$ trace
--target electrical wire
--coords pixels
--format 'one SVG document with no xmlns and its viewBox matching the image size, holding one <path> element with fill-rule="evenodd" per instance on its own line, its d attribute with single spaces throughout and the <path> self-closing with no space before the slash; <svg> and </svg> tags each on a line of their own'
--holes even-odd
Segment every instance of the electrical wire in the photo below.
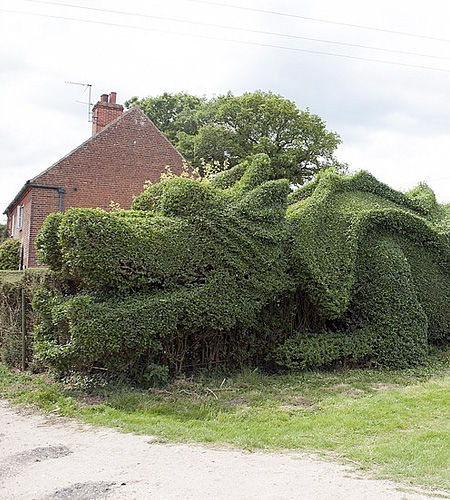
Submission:
<svg viewBox="0 0 450 500">
<path fill-rule="evenodd" d="M 412 64 L 358 56 L 298 48 L 258 42 L 246 41 L 207 35 L 182 32 L 171 30 L 166 30 L 102 21 L 98 21 L 46 14 L 34 13 L 8 9 L 0 9 L 0 12 L 10 13 L 38 17 L 79 22 L 87 24 L 92 24 L 124 28 L 143 31 L 159 33 L 169 35 L 186 36 L 194 38 L 204 39 L 242 44 L 259 47 L 272 48 L 294 52 L 305 53 L 317 55 L 323 55 L 354 60 L 384 64 L 388 65 L 446 73 L 450 73 L 450 69 L 439 68 L 435 67 Z"/>
<path fill-rule="evenodd" d="M 311 21 L 315 22 L 331 24 L 341 26 L 387 33 L 398 35 L 420 38 L 450 43 L 450 39 L 429 36 L 415 33 L 405 32 L 356 24 L 335 21 L 303 16 L 295 14 L 281 12 L 240 6 L 236 5 L 227 4 L 219 2 L 210 2 L 206 0 L 184 0 L 189 2 L 203 4 L 247 11 L 274 15 Z"/>
<path fill-rule="evenodd" d="M 314 38 L 277 32 L 268 31 L 244 28 L 234 26 L 217 24 L 197 21 L 193 21 L 176 18 L 152 15 L 134 12 L 125 11 L 82 6 L 73 4 L 69 4 L 45 0 L 22 0 L 27 2 L 41 4 L 66 7 L 83 10 L 124 15 L 142 18 L 152 19 L 201 26 L 224 29 L 228 29 L 236 31 L 249 33 L 267 35 L 320 43 L 331 44 L 343 46 L 404 55 L 444 60 L 450 60 L 450 58 L 446 57 L 420 53 L 370 46 L 360 44 Z"/>
</svg>

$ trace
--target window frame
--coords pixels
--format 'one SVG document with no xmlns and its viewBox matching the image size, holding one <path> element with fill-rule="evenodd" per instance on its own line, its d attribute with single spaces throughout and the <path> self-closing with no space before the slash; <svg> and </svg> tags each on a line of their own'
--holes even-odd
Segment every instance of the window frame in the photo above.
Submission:
<svg viewBox="0 0 450 500">
<path fill-rule="evenodd" d="M 23 217 L 24 207 L 23 205 L 19 205 L 17 208 L 17 228 L 18 230 L 22 230 L 23 228 Z"/>
</svg>

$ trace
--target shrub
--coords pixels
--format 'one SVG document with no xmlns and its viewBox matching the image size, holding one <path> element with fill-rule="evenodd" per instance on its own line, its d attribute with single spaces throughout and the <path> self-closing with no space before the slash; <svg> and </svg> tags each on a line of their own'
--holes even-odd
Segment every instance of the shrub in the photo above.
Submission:
<svg viewBox="0 0 450 500">
<path fill-rule="evenodd" d="M 413 366 L 426 360 L 429 344 L 445 344 L 450 338 L 450 245 L 447 210 L 435 202 L 433 193 L 423 186 L 406 195 L 393 190 L 364 171 L 349 177 L 327 172 L 291 195 L 287 179 L 272 180 L 275 171 L 265 155 L 259 155 L 228 172 L 204 181 L 184 177 L 165 179 L 135 198 L 132 210 L 109 213 L 96 209 L 73 209 L 46 220 L 38 239 L 39 255 L 61 281 L 59 287 L 47 288 L 35 296 L 34 304 L 40 320 L 36 335 L 36 349 L 39 359 L 60 371 L 102 369 L 125 373 L 143 381 L 172 372 L 202 367 L 277 366 L 301 369 L 347 362 L 373 363 L 393 367 Z"/>
<path fill-rule="evenodd" d="M 306 293 L 327 321 L 325 333 L 313 332 L 304 336 L 300 333 L 277 350 L 276 360 L 282 365 L 307 367 L 324 365 L 340 359 L 365 360 L 369 358 L 380 364 L 399 367 L 410 366 L 425 361 L 429 343 L 448 341 L 450 314 L 450 277 L 448 270 L 450 252 L 449 239 L 429 219 L 435 219 L 433 197 L 427 192 L 430 203 L 426 204 L 416 199 L 396 192 L 375 180 L 370 174 L 362 172 L 351 177 L 340 177 L 327 171 L 297 194 L 291 196 L 287 216 L 291 226 L 294 243 L 292 263 L 297 282 L 301 283 Z"/>
<path fill-rule="evenodd" d="M 0 224 L 0 243 L 7 239 L 8 235 L 7 225 L 5 224 Z"/>
<path fill-rule="evenodd" d="M 0 244 L 0 270 L 18 270 L 20 266 L 20 257 L 21 245 L 19 240 L 13 239 L 7 239 Z"/>
<path fill-rule="evenodd" d="M 45 294 L 34 301 L 40 316 L 40 325 L 36 335 L 40 359 L 62 371 L 75 367 L 86 370 L 95 365 L 123 372 L 139 370 L 146 371 L 145 363 L 164 363 L 176 372 L 186 365 L 206 365 L 220 362 L 241 363 L 256 356 L 253 339 L 245 343 L 239 335 L 256 325 L 259 313 L 279 292 L 292 287 L 287 271 L 287 228 L 284 217 L 289 187 L 287 180 L 267 181 L 252 187 L 249 173 L 238 189 L 223 191 L 206 182 L 183 178 L 170 179 L 151 187 L 135 201 L 134 210 L 112 213 L 90 209 L 72 209 L 61 217 L 48 219 L 42 228 L 38 241 L 41 258 L 68 283 L 75 287 L 75 292 L 65 297 Z M 265 159 L 257 158 L 253 166 L 256 173 Z"/>
</svg>

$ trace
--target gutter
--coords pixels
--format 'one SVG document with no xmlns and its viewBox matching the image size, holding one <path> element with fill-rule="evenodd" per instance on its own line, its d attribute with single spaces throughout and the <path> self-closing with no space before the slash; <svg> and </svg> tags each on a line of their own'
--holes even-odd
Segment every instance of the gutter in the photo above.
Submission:
<svg viewBox="0 0 450 500">
<path fill-rule="evenodd" d="M 49 185 L 44 185 L 34 184 L 29 181 L 27 181 L 13 200 L 8 206 L 3 213 L 8 215 L 11 210 L 28 190 L 32 188 L 43 189 L 49 189 L 56 190 L 59 196 L 58 201 L 58 211 L 61 212 L 63 211 L 63 196 L 65 191 L 62 187 Z"/>
</svg>

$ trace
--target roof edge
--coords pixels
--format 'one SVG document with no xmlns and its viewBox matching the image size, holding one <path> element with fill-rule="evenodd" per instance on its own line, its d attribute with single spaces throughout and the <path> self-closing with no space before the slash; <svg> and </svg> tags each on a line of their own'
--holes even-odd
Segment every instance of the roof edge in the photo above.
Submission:
<svg viewBox="0 0 450 500">
<path fill-rule="evenodd" d="M 8 215 L 13 207 L 14 207 L 27 190 L 33 187 L 40 187 L 36 182 L 40 177 L 76 152 L 98 136 L 109 130 L 109 128 L 113 126 L 127 115 L 136 111 L 149 122 L 150 122 L 171 147 L 175 150 L 182 160 L 182 161 L 187 163 L 184 157 L 178 150 L 169 140 L 163 132 L 159 130 L 149 117 L 144 112 L 139 106 L 134 106 L 125 111 L 118 117 L 95 134 L 91 136 L 75 148 L 55 162 L 50 166 L 31 179 L 27 181 L 7 207 L 3 213 Z M 58 186 L 46 186 L 53 189 L 58 189 Z"/>
<path fill-rule="evenodd" d="M 22 197 L 30 188 L 30 181 L 26 181 L 26 182 L 13 199 L 4 211 L 3 214 L 8 215 L 11 211 L 12 209 Z"/>
<path fill-rule="evenodd" d="M 95 138 L 102 134 L 103 132 L 108 130 L 109 128 L 120 120 L 134 108 L 129 108 L 131 109 L 126 111 L 95 134 L 91 136 L 58 160 L 50 166 L 28 181 L 32 183 L 37 180 L 44 174 L 50 170 L 64 160 L 69 157 L 77 151 L 82 148 L 91 141 Z"/>
<path fill-rule="evenodd" d="M 142 116 L 154 127 L 161 136 L 175 151 L 186 164 L 188 163 L 186 159 L 184 157 L 172 143 L 167 137 L 154 123 L 139 106 L 134 106 L 127 110 L 127 113 L 132 110 L 137 109 Z"/>
<path fill-rule="evenodd" d="M 57 190 L 60 194 L 65 192 L 63 188 L 59 186 L 50 185 L 34 184 L 29 179 L 19 191 L 11 203 L 7 207 L 3 213 L 4 214 L 8 215 L 12 209 L 18 202 L 27 192 L 33 188 L 40 189 L 46 189 Z"/>
</svg>

